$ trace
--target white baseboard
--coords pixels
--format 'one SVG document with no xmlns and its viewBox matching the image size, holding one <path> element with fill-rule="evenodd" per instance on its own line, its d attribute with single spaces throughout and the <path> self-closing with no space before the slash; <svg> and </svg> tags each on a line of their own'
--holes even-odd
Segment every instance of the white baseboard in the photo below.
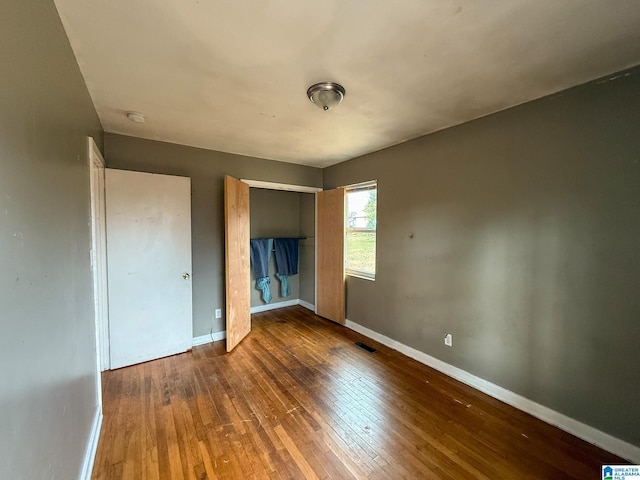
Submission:
<svg viewBox="0 0 640 480">
<path fill-rule="evenodd" d="M 299 299 L 292 299 L 271 304 L 267 304 L 255 306 L 250 309 L 251 314 L 263 312 L 276 309 L 282 308 L 299 304 Z"/>
<path fill-rule="evenodd" d="M 636 464 L 640 464 L 640 447 L 633 445 L 576 420 L 472 374 L 468 372 L 408 346 L 347 319 L 345 323 L 347 327 L 395 350 L 478 390 L 482 392 L 563 430 L 579 438 L 602 448 Z"/>
<path fill-rule="evenodd" d="M 211 334 L 207 334 L 193 338 L 192 343 L 193 346 L 196 346 L 217 341 L 222 340 L 226 338 L 226 331 L 219 332 L 215 332 Z"/>
<path fill-rule="evenodd" d="M 103 417 L 101 407 L 98 405 L 95 412 L 92 427 L 87 444 L 83 461 L 80 480 L 90 480 L 91 478 L 96 453 L 99 439 L 102 421 Z"/>
<path fill-rule="evenodd" d="M 293 299 L 289 300 L 270 304 L 255 306 L 250 309 L 251 313 L 258 313 L 291 306 L 298 305 L 302 306 L 314 312 L 315 312 L 315 305 L 300 299 Z"/>
<path fill-rule="evenodd" d="M 312 304 L 303 300 L 299 300 L 299 305 L 315 313 L 315 305 Z"/>
</svg>

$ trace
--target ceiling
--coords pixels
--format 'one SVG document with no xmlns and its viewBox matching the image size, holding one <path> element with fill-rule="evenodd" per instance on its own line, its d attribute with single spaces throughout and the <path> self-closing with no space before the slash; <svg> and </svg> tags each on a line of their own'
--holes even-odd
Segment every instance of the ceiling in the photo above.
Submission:
<svg viewBox="0 0 640 480">
<path fill-rule="evenodd" d="M 105 131 L 318 167 L 327 166 L 513 106 L 640 63 L 640 0 L 402 0 L 328 0 L 313 2 L 306 0 L 54 0 Z M 321 81 L 336 81 L 347 89 L 343 104 L 324 113 L 305 97 L 308 86 Z M 124 114 L 130 110 L 143 112 L 148 120 L 143 124 L 132 123 Z"/>
</svg>

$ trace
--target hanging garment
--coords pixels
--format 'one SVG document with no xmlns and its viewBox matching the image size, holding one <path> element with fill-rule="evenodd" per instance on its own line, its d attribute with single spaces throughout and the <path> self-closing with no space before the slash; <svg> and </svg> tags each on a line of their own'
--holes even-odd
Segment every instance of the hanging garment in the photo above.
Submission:
<svg viewBox="0 0 640 480">
<path fill-rule="evenodd" d="M 291 290 L 289 285 L 288 276 L 298 274 L 298 256 L 299 238 L 278 238 L 274 239 L 275 255 L 277 271 L 276 276 L 281 281 L 281 296 L 284 297 L 291 295 Z"/>
<path fill-rule="evenodd" d="M 250 239 L 250 258 L 256 280 L 256 288 L 262 292 L 262 298 L 265 303 L 270 303 L 272 298 L 270 290 L 269 266 L 269 262 L 273 245 L 273 239 Z"/>
</svg>

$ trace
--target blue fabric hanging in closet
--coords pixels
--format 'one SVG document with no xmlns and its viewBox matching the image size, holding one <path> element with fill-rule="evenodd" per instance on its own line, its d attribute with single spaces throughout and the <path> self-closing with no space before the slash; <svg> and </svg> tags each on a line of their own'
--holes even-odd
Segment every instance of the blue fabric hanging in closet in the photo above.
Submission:
<svg viewBox="0 0 640 480">
<path fill-rule="evenodd" d="M 250 257 L 256 279 L 256 288 L 262 292 L 262 298 L 265 303 L 270 303 L 272 296 L 270 291 L 269 262 L 273 246 L 273 239 L 250 239 Z"/>
<path fill-rule="evenodd" d="M 299 238 L 276 238 L 274 241 L 275 255 L 277 271 L 276 276 L 281 281 L 281 296 L 284 297 L 291 295 L 291 291 L 288 279 L 289 276 L 298 274 L 298 262 L 299 242 Z"/>
</svg>

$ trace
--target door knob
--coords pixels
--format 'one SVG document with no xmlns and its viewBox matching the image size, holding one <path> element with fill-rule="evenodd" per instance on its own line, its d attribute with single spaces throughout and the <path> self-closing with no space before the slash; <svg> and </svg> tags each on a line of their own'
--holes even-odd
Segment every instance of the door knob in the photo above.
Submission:
<svg viewBox="0 0 640 480">
<path fill-rule="evenodd" d="M 184 273 L 182 276 L 182 278 L 186 280 L 190 278 L 190 277 L 189 273 Z"/>
</svg>

